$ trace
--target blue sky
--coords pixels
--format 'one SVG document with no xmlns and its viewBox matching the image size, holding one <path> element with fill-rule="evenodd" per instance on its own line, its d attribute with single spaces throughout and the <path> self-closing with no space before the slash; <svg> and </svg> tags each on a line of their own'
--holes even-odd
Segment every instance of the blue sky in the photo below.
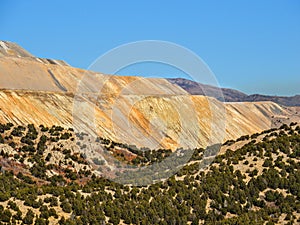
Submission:
<svg viewBox="0 0 300 225">
<path fill-rule="evenodd" d="M 98 57 L 113 48 L 125 43 L 142 40 L 161 40 L 173 42 L 192 50 L 204 60 L 215 74 L 221 86 L 234 88 L 250 94 L 257 93 L 279 95 L 289 95 L 300 94 L 300 1 L 255 0 L 247 1 L 170 1 L 58 1 L 17 1 L 1 0 L 0 5 L 0 39 L 16 42 L 35 55 L 40 57 L 62 59 L 75 67 L 86 68 Z M 161 66 L 155 67 L 148 64 L 130 67 L 121 71 L 126 75 L 144 74 L 148 76 L 185 76 L 178 71 Z"/>
</svg>

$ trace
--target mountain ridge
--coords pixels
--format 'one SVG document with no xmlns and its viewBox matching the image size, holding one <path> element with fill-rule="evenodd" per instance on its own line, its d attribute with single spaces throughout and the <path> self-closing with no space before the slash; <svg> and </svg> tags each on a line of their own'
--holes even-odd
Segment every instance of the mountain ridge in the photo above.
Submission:
<svg viewBox="0 0 300 225">
<path fill-rule="evenodd" d="M 181 87 L 189 93 L 195 95 L 205 95 L 217 98 L 218 100 L 226 102 L 244 102 L 267 101 L 272 101 L 279 104 L 286 106 L 300 106 L 300 95 L 298 94 L 291 96 L 274 96 L 258 94 L 254 94 L 248 95 L 240 91 L 234 89 L 226 88 L 221 88 L 209 85 L 204 84 L 183 78 L 168 78 L 167 80 L 174 84 L 176 84 Z M 219 94 L 222 93 L 222 95 Z"/>
<path fill-rule="evenodd" d="M 218 99 L 219 101 L 230 102 L 245 102 L 268 101 L 272 101 L 279 104 L 286 106 L 300 106 L 300 95 L 298 94 L 291 96 L 275 96 L 259 94 L 255 94 L 247 95 L 241 91 L 229 88 L 221 88 L 210 85 L 204 84 L 183 78 L 167 78 L 166 80 L 173 84 L 178 85 L 178 86 L 192 95 L 204 95 Z M 66 66 L 72 68 L 69 64 L 62 60 L 48 59 L 36 57 L 15 43 L 7 41 L 0 41 L 0 57 L 13 57 L 18 58 L 27 59 L 32 61 L 41 62 L 45 64 Z M 53 74 L 50 69 L 48 71 L 53 79 L 55 83 L 59 83 Z M 67 91 L 62 85 L 58 85 L 60 90 Z M 16 60 L 15 63 L 19 63 Z"/>
</svg>

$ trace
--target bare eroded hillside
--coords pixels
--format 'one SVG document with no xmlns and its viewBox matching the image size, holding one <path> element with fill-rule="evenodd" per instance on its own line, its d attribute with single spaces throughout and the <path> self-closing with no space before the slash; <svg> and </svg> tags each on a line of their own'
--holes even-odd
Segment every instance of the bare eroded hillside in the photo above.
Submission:
<svg viewBox="0 0 300 225">
<path fill-rule="evenodd" d="M 113 76 L 74 68 L 61 61 L 36 58 L 29 54 L 19 54 L 20 49 L 8 42 L 1 42 L 0 73 L 0 123 L 11 122 L 18 124 L 26 124 L 30 123 L 50 125 L 59 125 L 76 128 L 80 131 L 97 134 L 115 141 L 153 148 L 161 147 L 175 149 L 179 147 L 203 147 L 210 144 L 236 138 L 242 135 L 255 133 L 272 127 L 281 125 L 281 121 L 287 122 L 300 120 L 295 111 L 272 102 L 222 103 L 213 98 L 202 96 L 192 96 L 178 86 L 164 79 L 146 78 L 127 76 Z"/>
</svg>

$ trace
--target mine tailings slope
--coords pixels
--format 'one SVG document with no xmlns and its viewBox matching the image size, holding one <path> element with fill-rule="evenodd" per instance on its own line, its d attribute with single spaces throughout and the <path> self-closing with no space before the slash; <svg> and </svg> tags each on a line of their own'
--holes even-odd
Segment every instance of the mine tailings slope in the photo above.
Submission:
<svg viewBox="0 0 300 225">
<path fill-rule="evenodd" d="M 276 126 L 280 126 L 282 122 L 300 121 L 296 109 L 279 105 L 273 102 L 253 102 L 223 103 L 212 97 L 207 97 L 199 95 L 191 95 L 177 85 L 172 83 L 165 79 L 153 78 L 145 78 L 133 76 L 115 76 L 74 68 L 61 60 L 44 59 L 35 57 L 17 45 L 9 42 L 0 42 L 0 123 L 10 122 L 23 125 L 30 123 L 37 125 L 43 124 L 48 126 L 57 125 L 68 127 L 74 127 L 83 132 L 92 133 L 118 142 L 132 144 L 141 147 L 175 149 L 181 147 L 186 148 L 201 147 L 230 139 L 235 139 L 243 135 L 256 133 Z"/>
</svg>

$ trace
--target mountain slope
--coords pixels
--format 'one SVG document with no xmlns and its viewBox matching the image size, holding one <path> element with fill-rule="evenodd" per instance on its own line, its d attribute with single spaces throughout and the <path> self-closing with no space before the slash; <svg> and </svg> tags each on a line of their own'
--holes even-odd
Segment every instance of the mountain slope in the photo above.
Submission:
<svg viewBox="0 0 300 225">
<path fill-rule="evenodd" d="M 147 78 L 128 76 L 113 76 L 75 68 L 56 60 L 49 60 L 37 58 L 25 53 L 20 47 L 5 42 L 5 49 L 2 42 L 3 57 L 0 57 L 0 115 L 0 122 L 4 123 L 11 122 L 18 124 L 32 123 L 38 126 L 43 123 L 48 126 L 57 125 L 68 127 L 73 127 L 79 131 L 102 136 L 120 143 L 134 144 L 140 147 L 175 149 L 181 147 L 187 148 L 202 147 L 230 139 L 234 139 L 242 135 L 255 133 L 279 125 L 283 122 L 298 121 L 300 117 L 294 111 L 271 102 L 239 103 L 222 103 L 213 98 L 197 95 L 191 95 L 177 85 L 172 84 L 165 79 Z"/>
<path fill-rule="evenodd" d="M 293 113 L 282 107 L 272 102 L 258 103 L 249 103 L 225 104 L 226 114 L 226 120 L 224 120 L 223 108 L 222 104 L 212 99 L 208 103 L 207 98 L 200 96 L 191 96 L 153 97 L 145 99 L 143 96 L 124 95 L 117 98 L 110 96 L 102 96 L 101 100 L 93 113 L 94 107 L 91 102 L 86 107 L 86 111 L 90 111 L 91 114 L 95 113 L 97 129 L 97 134 L 109 139 L 120 142 L 153 148 L 159 147 L 175 149 L 178 147 L 202 147 L 207 145 L 209 140 L 213 144 L 213 140 L 209 139 L 209 135 L 216 136 L 221 135 L 223 123 L 226 123 L 226 133 L 224 137 L 225 140 L 234 139 L 242 135 L 255 133 L 272 127 L 274 120 L 286 118 L 286 122 L 290 122 L 288 118 L 298 121 L 299 117 L 292 118 Z M 61 125 L 67 127 L 73 127 L 74 98 L 73 94 L 46 92 L 18 91 L 10 91 L 0 91 L 0 120 L 2 123 L 11 122 L 19 124 L 23 124 L 32 123 L 36 125 L 43 124 L 48 126 L 57 125 Z M 78 114 L 77 123 L 82 131 L 89 133 L 95 132 L 89 125 L 91 119 L 88 113 Z M 159 129 L 149 130 L 152 117 L 160 118 L 166 126 Z M 195 120 L 189 115 L 192 109 L 182 107 L 187 101 L 193 103 L 198 107 L 194 109 L 194 118 L 199 124 L 194 124 Z M 133 134 L 127 130 L 132 128 L 122 122 L 125 117 L 136 129 L 137 134 Z M 213 114 L 214 124 L 220 123 L 220 127 L 211 130 L 211 115 Z M 214 114 L 210 110 L 211 105 L 220 109 L 219 114 Z M 151 136 L 144 135 L 139 139 L 137 135 L 142 134 L 148 131 L 151 132 Z M 129 107 L 135 102 L 134 112 Z M 180 115 L 186 115 L 186 118 L 181 118 Z M 113 114 L 117 110 L 119 114 Z"/>
</svg>

